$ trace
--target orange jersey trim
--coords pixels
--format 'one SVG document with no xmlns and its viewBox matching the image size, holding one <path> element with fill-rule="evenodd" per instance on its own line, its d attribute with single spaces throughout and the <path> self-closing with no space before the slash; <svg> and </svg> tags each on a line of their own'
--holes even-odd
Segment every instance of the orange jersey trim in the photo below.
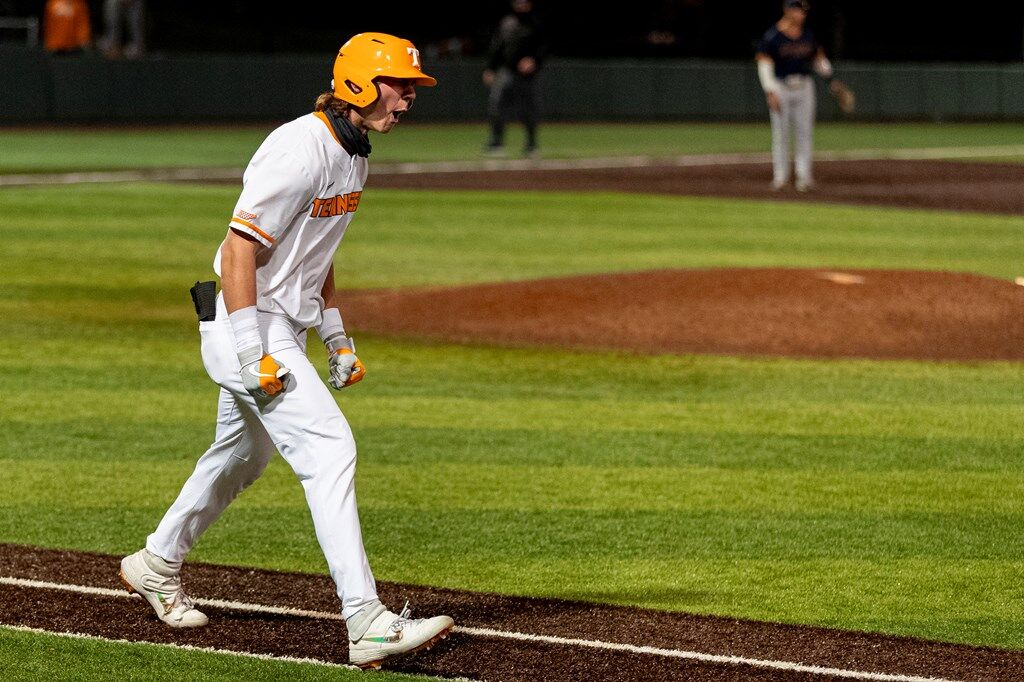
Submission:
<svg viewBox="0 0 1024 682">
<path fill-rule="evenodd" d="M 246 227 L 254 231 L 259 235 L 270 242 L 272 244 L 276 243 L 276 240 L 268 234 L 252 223 L 242 219 L 236 216 L 232 216 L 231 222 L 237 223 Z"/>
<path fill-rule="evenodd" d="M 340 145 L 341 143 L 334 131 L 333 127 L 328 119 L 326 115 L 323 111 L 317 111 L 313 113 L 317 117 L 326 125 L 331 135 L 336 141 Z"/>
</svg>

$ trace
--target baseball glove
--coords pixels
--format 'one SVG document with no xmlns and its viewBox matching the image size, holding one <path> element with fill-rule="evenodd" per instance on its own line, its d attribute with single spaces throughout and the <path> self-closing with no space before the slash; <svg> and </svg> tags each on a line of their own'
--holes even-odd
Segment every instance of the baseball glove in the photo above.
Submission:
<svg viewBox="0 0 1024 682">
<path fill-rule="evenodd" d="M 856 99 L 854 92 L 844 83 L 837 79 L 833 79 L 829 86 L 830 93 L 836 100 L 841 111 L 846 114 L 852 113 L 855 109 Z"/>
</svg>

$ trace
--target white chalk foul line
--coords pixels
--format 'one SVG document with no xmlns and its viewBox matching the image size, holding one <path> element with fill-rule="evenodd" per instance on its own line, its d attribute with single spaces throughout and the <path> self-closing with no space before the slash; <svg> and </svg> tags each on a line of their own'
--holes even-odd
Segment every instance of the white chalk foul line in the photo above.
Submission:
<svg viewBox="0 0 1024 682">
<path fill-rule="evenodd" d="M 588 640 L 500 631 L 462 626 L 454 628 L 456 632 L 478 636 L 493 637 L 498 636 L 510 639 L 542 642 L 556 644 L 651 655 L 713 663 L 749 666 L 859 680 L 885 682 L 953 682 L 943 678 L 939 678 L 856 671 L 773 660 L 749 658 L 737 656 L 717 655 L 698 652 Z"/>
<path fill-rule="evenodd" d="M 36 634 L 47 635 L 79 640 L 98 641 L 136 646 L 164 648 L 205 653 L 266 661 L 278 661 L 288 663 L 310 665 L 363 672 L 358 666 L 305 657 L 297 657 L 285 655 L 275 655 L 209 647 L 199 647 L 192 645 L 173 643 L 162 643 L 139 640 L 118 639 L 67 631 L 59 632 L 23 626 L 0 624 L 0 629 Z M 446 678 L 452 682 L 472 682 L 468 677 Z M 404 674 L 421 677 L 410 673 Z M 437 676 L 430 675 L 431 680 Z"/>
<path fill-rule="evenodd" d="M 697 167 L 767 163 L 771 161 L 770 153 L 754 152 L 740 152 L 660 156 L 642 155 L 571 159 L 548 159 L 542 160 L 518 159 L 502 160 L 498 159 L 443 162 L 397 163 L 374 164 L 370 172 L 377 174 L 408 174 L 527 170 L 569 170 L 635 168 L 658 166 Z M 990 158 L 1024 156 L 1024 145 L 988 145 L 990 146 L 889 149 L 884 148 L 826 151 L 815 153 L 815 158 L 822 161 L 859 160 L 927 160 L 973 158 Z"/>
<path fill-rule="evenodd" d="M 572 170 L 638 168 L 656 166 L 701 167 L 770 162 L 770 154 L 758 152 L 745 153 L 724 153 L 663 156 L 640 155 L 567 159 L 493 159 L 431 162 L 385 163 L 373 164 L 371 174 L 407 175 L 412 174 L 530 170 Z M 57 173 L 0 174 L 0 187 L 94 183 L 193 181 L 241 181 L 242 171 L 236 167 L 207 167 L 203 168 L 157 168 L 113 171 L 92 171 Z M 814 157 L 821 161 L 864 160 L 927 160 L 1013 157 L 1024 156 L 1024 145 L 988 145 L 990 146 L 889 149 L 867 149 L 817 152 Z"/>
<path fill-rule="evenodd" d="M 226 600 L 199 598 L 193 597 L 192 601 L 198 605 L 209 606 L 214 608 L 299 617 L 334 620 L 342 620 L 341 613 L 315 611 Z M 132 594 L 122 589 L 117 589 L 47 582 L 13 577 L 0 577 L 0 584 L 23 587 L 64 591 L 100 596 L 122 598 L 139 598 L 138 594 Z"/>
<path fill-rule="evenodd" d="M 338 663 L 318 659 L 266 654 L 208 647 L 200 647 L 186 644 L 166 643 L 108 638 L 99 636 L 73 632 L 59 632 L 23 626 L 0 624 L 0 629 L 37 634 L 43 634 L 81 640 L 98 641 L 132 645 L 157 647 L 216 654 L 269 661 L 316 665 L 324 667 L 360 670 L 357 666 Z"/>
<path fill-rule="evenodd" d="M 773 660 L 741 657 L 592 640 L 579 639 L 461 626 L 456 626 L 453 632 L 474 636 L 507 639 L 649 655 L 711 663 L 748 666 L 874 682 L 954 682 L 943 678 L 858 671 Z M 198 598 L 192 597 L 196 604 L 216 608 L 320 619 L 341 620 L 341 614 L 334 612 L 314 611 L 225 600 Z M 138 597 L 123 590 L 48 582 L 14 577 L 0 577 L 0 584 L 22 587 L 57 590 L 85 594 L 123 598 L 128 597 Z"/>
<path fill-rule="evenodd" d="M 241 181 L 242 171 L 238 168 L 227 168 L 207 167 L 205 168 L 160 168 L 114 171 L 91 171 L 59 173 L 33 173 L 0 175 L 0 186 L 65 185 L 92 183 L 113 183 L 149 181 L 153 182 L 222 180 L 234 180 Z"/>
</svg>

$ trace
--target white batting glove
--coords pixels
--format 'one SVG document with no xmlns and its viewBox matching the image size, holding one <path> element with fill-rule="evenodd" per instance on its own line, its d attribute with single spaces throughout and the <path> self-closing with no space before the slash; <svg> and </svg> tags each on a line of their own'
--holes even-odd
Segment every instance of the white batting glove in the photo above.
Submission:
<svg viewBox="0 0 1024 682">
<path fill-rule="evenodd" d="M 328 352 L 329 364 L 329 382 L 333 389 L 339 390 L 362 380 L 366 372 L 365 367 L 355 354 L 354 341 L 341 333 L 329 336 L 324 342 Z"/>
<path fill-rule="evenodd" d="M 270 398 L 286 390 L 288 380 L 290 376 L 290 370 L 277 362 L 270 354 L 264 354 L 261 345 L 249 348 L 238 353 L 239 360 L 241 365 L 240 371 L 243 384 L 245 388 L 250 394 L 259 399 L 265 399 Z"/>
</svg>

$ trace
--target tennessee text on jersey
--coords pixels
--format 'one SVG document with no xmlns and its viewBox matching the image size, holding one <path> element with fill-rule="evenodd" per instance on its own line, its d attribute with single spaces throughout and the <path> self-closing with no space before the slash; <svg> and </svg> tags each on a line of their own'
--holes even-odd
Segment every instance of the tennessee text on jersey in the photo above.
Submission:
<svg viewBox="0 0 1024 682">
<path fill-rule="evenodd" d="M 325 198 L 316 198 L 313 200 L 312 209 L 309 215 L 314 218 L 319 217 L 331 217 L 357 211 L 361 196 L 361 190 L 349 193 Z"/>
</svg>

